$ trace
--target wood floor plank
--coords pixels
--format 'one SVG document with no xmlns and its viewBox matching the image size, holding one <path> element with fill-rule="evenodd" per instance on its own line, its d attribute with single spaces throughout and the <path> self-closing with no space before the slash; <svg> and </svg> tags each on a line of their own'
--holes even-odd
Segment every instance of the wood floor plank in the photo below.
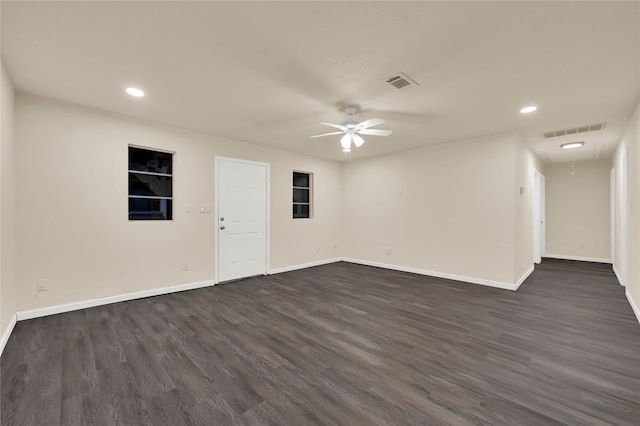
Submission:
<svg viewBox="0 0 640 426">
<path fill-rule="evenodd" d="M 77 396 L 81 396 L 85 393 L 90 391 L 97 386 L 97 372 L 95 360 L 95 353 L 92 343 L 89 330 L 86 326 L 86 311 L 71 312 L 64 316 L 64 328 L 62 331 L 62 371 L 67 373 L 62 375 L 62 399 L 64 400 Z"/>
<path fill-rule="evenodd" d="M 609 265 L 545 259 L 517 292 L 345 263 L 338 263 L 270 276 L 255 277 L 224 285 L 98 307 L 17 323 L 0 361 L 0 425 L 398 425 L 640 425 L 640 327 Z"/>
</svg>

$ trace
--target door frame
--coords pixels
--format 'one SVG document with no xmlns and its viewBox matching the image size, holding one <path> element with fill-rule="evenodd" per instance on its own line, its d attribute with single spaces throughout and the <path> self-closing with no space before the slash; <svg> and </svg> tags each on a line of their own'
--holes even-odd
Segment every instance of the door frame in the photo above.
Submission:
<svg viewBox="0 0 640 426">
<path fill-rule="evenodd" d="M 610 256 L 611 264 L 615 266 L 615 214 L 616 210 L 615 205 L 615 168 L 610 169 Z"/>
<path fill-rule="evenodd" d="M 546 246 L 545 199 L 545 179 L 544 175 L 534 168 L 533 171 L 533 200 L 532 204 L 533 208 L 533 256 L 535 264 L 540 264 L 546 250 Z"/>
<path fill-rule="evenodd" d="M 621 171 L 621 186 L 620 190 L 621 202 L 621 224 L 620 222 L 621 238 L 620 262 L 621 268 L 620 272 L 621 284 L 622 286 L 626 286 L 628 275 L 628 236 L 627 238 L 628 232 L 628 147 L 625 147 L 622 154 Z"/>
<path fill-rule="evenodd" d="M 215 172 L 214 199 L 215 208 L 214 217 L 214 285 L 219 283 L 219 230 L 219 202 L 220 164 L 224 161 L 264 167 L 266 170 L 266 201 L 265 205 L 266 211 L 266 250 L 265 252 L 266 258 L 264 275 L 268 275 L 270 270 L 270 163 L 259 162 L 229 157 L 219 156 L 215 156 L 215 161 L 214 168 Z"/>
</svg>

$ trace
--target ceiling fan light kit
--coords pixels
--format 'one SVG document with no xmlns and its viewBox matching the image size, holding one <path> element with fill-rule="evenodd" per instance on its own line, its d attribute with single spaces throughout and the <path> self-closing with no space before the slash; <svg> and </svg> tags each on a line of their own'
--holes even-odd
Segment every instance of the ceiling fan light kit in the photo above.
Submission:
<svg viewBox="0 0 640 426">
<path fill-rule="evenodd" d="M 326 133 L 313 136 L 309 138 L 315 138 L 333 135 L 343 134 L 340 143 L 344 152 L 350 152 L 352 144 L 357 148 L 361 146 L 365 141 L 360 135 L 387 136 L 391 134 L 392 130 L 371 129 L 371 127 L 384 123 L 385 121 L 379 118 L 373 118 L 359 123 L 353 120 L 353 116 L 356 112 L 356 108 L 352 106 L 345 108 L 345 112 L 348 116 L 348 120 L 340 124 L 324 122 L 320 124 L 339 129 L 339 131 Z"/>
<path fill-rule="evenodd" d="M 344 152 L 350 152 L 351 150 L 351 135 L 347 133 L 341 138 L 340 142 Z"/>
</svg>

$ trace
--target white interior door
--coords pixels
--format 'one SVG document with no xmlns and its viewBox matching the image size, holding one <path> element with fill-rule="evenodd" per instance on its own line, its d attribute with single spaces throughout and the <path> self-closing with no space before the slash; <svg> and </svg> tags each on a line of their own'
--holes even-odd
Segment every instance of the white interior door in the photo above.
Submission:
<svg viewBox="0 0 640 426">
<path fill-rule="evenodd" d="M 540 179 L 540 185 L 539 214 L 540 221 L 539 228 L 539 235 L 540 240 L 539 244 L 541 256 L 544 256 L 546 252 L 546 181 L 544 175 L 540 174 L 539 181 Z"/>
<path fill-rule="evenodd" d="M 615 264 L 615 200 L 615 170 L 613 167 L 610 171 L 610 259 L 612 264 Z"/>
<path fill-rule="evenodd" d="M 621 224 L 620 222 L 621 238 L 620 266 L 621 268 L 620 273 L 622 281 L 621 284 L 625 287 L 628 279 L 627 272 L 627 248 L 628 240 L 627 236 L 628 232 L 628 147 L 623 152 L 623 156 L 621 166 L 621 186 L 620 190 L 621 202 Z"/>
<path fill-rule="evenodd" d="M 217 245 L 216 256 L 216 272 L 217 282 L 226 281 L 256 275 L 265 275 L 268 271 L 268 221 L 269 164 L 226 158 L 216 157 L 216 236 Z"/>
<path fill-rule="evenodd" d="M 545 252 L 545 177 L 536 170 L 534 170 L 533 210 L 533 242 L 534 262 L 537 264 L 541 263 L 541 259 Z"/>
</svg>

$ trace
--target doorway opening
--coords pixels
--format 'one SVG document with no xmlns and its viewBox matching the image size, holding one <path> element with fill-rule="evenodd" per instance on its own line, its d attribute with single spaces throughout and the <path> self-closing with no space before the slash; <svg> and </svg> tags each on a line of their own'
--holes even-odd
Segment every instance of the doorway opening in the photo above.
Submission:
<svg viewBox="0 0 640 426">
<path fill-rule="evenodd" d="M 620 281 L 621 285 L 625 286 L 628 278 L 627 272 L 627 268 L 628 220 L 628 148 L 624 148 L 621 166 L 621 186 L 620 190 L 621 202 L 621 214 L 620 233 L 621 237 L 620 246 Z"/>
<path fill-rule="evenodd" d="M 615 168 L 610 169 L 610 258 L 612 265 L 615 265 L 615 201 Z"/>
</svg>

